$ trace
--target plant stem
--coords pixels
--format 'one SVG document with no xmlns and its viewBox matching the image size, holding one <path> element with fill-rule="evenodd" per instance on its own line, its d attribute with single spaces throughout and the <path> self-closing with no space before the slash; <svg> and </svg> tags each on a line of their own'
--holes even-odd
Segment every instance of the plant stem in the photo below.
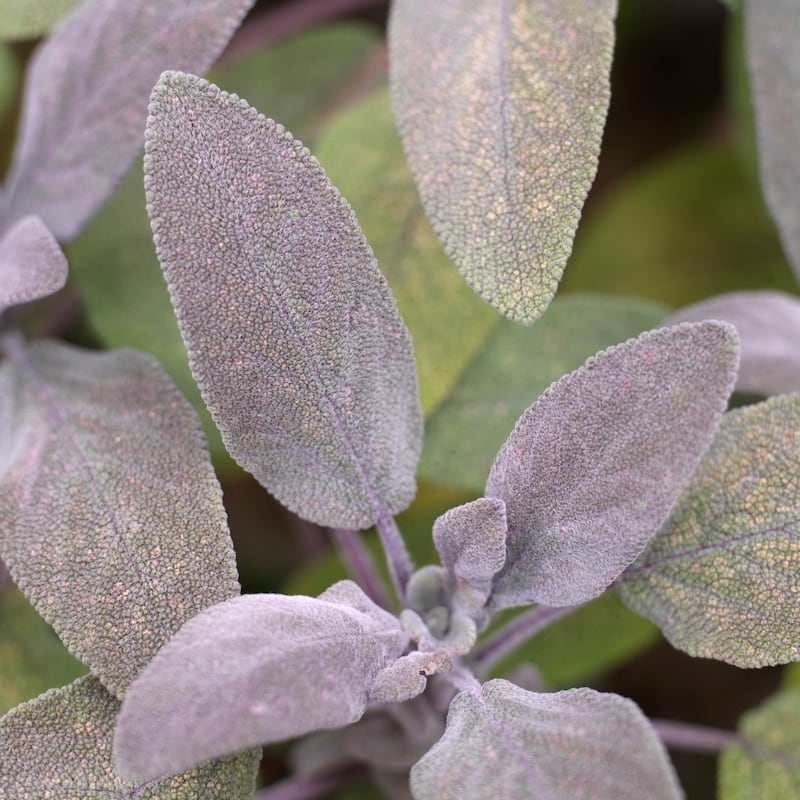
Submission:
<svg viewBox="0 0 800 800">
<path fill-rule="evenodd" d="M 476 674 L 480 677 L 484 676 L 500 661 L 508 654 L 540 631 L 567 614 L 575 610 L 581 606 L 555 607 L 538 606 L 515 617 L 489 637 L 477 651 L 474 658 L 474 666 Z"/>
<path fill-rule="evenodd" d="M 360 534 L 350 529 L 338 528 L 330 528 L 331 537 L 337 546 L 351 574 L 370 598 L 377 604 L 386 609 L 390 608 L 389 597 L 383 582 L 377 572 L 373 561 L 369 553 L 364 546 Z"/>
<path fill-rule="evenodd" d="M 383 508 L 376 521 L 376 526 L 386 557 L 394 588 L 401 605 L 405 602 L 406 587 L 413 570 L 413 565 L 404 541 L 392 515 Z"/>
<path fill-rule="evenodd" d="M 670 748 L 703 753 L 718 753 L 727 746 L 733 745 L 746 746 L 746 739 L 736 732 L 670 720 L 650 719 L 651 723 L 664 744 Z"/>
<path fill-rule="evenodd" d="M 217 63 L 230 63 L 255 50 L 336 16 L 340 16 L 367 8 L 385 4 L 386 0 L 294 0 L 275 9 L 264 12 L 251 19 L 236 33 Z"/>
<path fill-rule="evenodd" d="M 360 765 L 353 764 L 336 771 L 318 775 L 293 775 L 260 791 L 254 796 L 253 800 L 313 800 L 327 795 L 340 787 L 351 779 L 355 775 L 364 771 Z"/>
</svg>

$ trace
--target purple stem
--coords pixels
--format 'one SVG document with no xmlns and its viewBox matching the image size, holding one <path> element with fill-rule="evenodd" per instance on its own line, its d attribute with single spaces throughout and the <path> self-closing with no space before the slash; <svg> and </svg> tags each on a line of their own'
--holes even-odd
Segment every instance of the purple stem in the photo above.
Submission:
<svg viewBox="0 0 800 800">
<path fill-rule="evenodd" d="M 294 0 L 279 7 L 256 16 L 239 29 L 219 59 L 218 64 L 230 63 L 255 50 L 333 17 L 340 16 L 364 9 L 385 4 L 387 0 Z"/>
<path fill-rule="evenodd" d="M 404 541 L 392 515 L 383 508 L 376 521 L 376 526 L 386 557 L 394 588 L 401 605 L 405 602 L 406 588 L 413 569 L 413 565 Z"/>
<path fill-rule="evenodd" d="M 480 677 L 485 676 L 499 662 L 507 655 L 530 638 L 557 620 L 581 606 L 555 607 L 538 606 L 515 617 L 486 640 L 475 654 L 474 666 L 476 674 Z"/>
<path fill-rule="evenodd" d="M 324 796 L 339 788 L 363 769 L 357 765 L 352 765 L 330 773 L 319 775 L 294 775 L 268 787 L 257 793 L 252 800 L 313 800 Z"/>
<path fill-rule="evenodd" d="M 747 747 L 747 740 L 737 732 L 669 720 L 651 719 L 651 723 L 664 745 L 670 748 L 697 752 L 714 754 L 718 753 L 726 747 L 736 745 L 743 747 Z"/>
<path fill-rule="evenodd" d="M 386 588 L 376 570 L 374 563 L 361 538 L 361 534 L 353 530 L 341 528 L 330 528 L 331 537 L 339 549 L 351 574 L 370 598 L 377 604 L 386 609 L 390 609 L 390 602 Z"/>
</svg>

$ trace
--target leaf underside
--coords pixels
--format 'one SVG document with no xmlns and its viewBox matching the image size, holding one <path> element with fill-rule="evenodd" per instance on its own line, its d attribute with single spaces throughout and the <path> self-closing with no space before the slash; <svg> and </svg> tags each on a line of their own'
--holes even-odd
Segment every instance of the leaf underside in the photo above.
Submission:
<svg viewBox="0 0 800 800">
<path fill-rule="evenodd" d="M 726 414 L 708 451 L 665 523 L 619 585 L 619 592 L 629 607 L 654 621 L 673 645 L 695 656 L 717 658 L 742 667 L 756 667 L 800 660 L 800 635 L 796 624 L 800 597 L 800 394 L 782 396 Z"/>
<path fill-rule="evenodd" d="M 57 797 L 63 800 L 124 800 L 134 797 L 141 800 L 251 800 L 255 787 L 255 775 L 261 755 L 260 749 L 203 765 L 197 769 L 156 782 L 131 784 L 117 775 L 111 762 L 111 749 L 114 726 L 120 705 L 94 677 L 84 677 L 63 688 L 52 690 L 14 709 L 0 720 L 0 798 L 11 800 L 44 800 Z"/>
<path fill-rule="evenodd" d="M 316 599 L 302 596 L 245 595 L 206 610 L 185 625 L 161 651 L 132 685 L 124 700 L 114 744 L 116 763 L 121 774 L 141 781 L 190 767 L 205 759 L 323 729 L 342 727 L 359 719 L 365 712 L 370 684 L 388 660 L 398 659 L 409 640 L 396 618 L 378 607 L 352 582 L 340 582 Z"/>
<path fill-rule="evenodd" d="M 615 0 L 564 3 L 549 0 L 440 0 L 434 3 L 417 0 L 399 0 L 392 5 L 389 32 L 392 102 L 401 137 L 425 210 L 445 248 L 469 284 L 499 311 L 517 322 L 530 323 L 542 314 L 553 296 L 571 248 L 581 209 L 595 172 L 609 98 L 609 76 L 614 39 Z"/>
<path fill-rule="evenodd" d="M 661 523 L 710 442 L 724 410 L 734 382 L 738 352 L 736 330 L 724 323 L 684 324 L 652 331 L 591 357 L 584 366 L 552 385 L 522 416 L 497 457 L 486 484 L 486 496 L 505 500 L 508 524 L 506 565 L 495 579 L 491 603 L 496 609 L 535 602 L 556 606 L 573 605 L 599 595 L 632 563 Z"/>
<path fill-rule="evenodd" d="M 613 694 L 603 694 L 584 688 L 549 694 L 530 693 L 502 679 L 485 683 L 479 693 L 460 692 L 450 705 L 445 733 L 436 745 L 411 769 L 411 788 L 415 800 L 484 800 L 489 797 L 559 800 L 677 800 L 683 796 L 663 746 L 640 710 L 632 701 Z"/>
<path fill-rule="evenodd" d="M 415 495 L 414 474 L 420 451 L 422 425 L 411 341 L 349 206 L 330 183 L 314 158 L 291 135 L 240 100 L 193 76 L 167 72 L 153 91 L 145 161 L 147 195 L 156 244 L 198 385 L 231 455 L 290 509 L 321 525 L 368 528 L 381 513 L 402 511 Z"/>
<path fill-rule="evenodd" d="M 51 342 L 40 341 L 0 367 L 0 554 L 18 585 L 38 611 L 52 625 L 70 651 L 91 669 L 114 694 L 121 695 L 135 676 L 182 623 L 207 606 L 239 594 L 236 567 L 219 485 L 210 463 L 195 414 L 154 360 L 133 350 L 98 354 Z"/>
</svg>

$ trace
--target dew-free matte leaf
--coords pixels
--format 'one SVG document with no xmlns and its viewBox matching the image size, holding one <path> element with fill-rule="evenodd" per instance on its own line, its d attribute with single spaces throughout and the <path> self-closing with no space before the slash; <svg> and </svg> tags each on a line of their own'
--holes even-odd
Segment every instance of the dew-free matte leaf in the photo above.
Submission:
<svg viewBox="0 0 800 800">
<path fill-rule="evenodd" d="M 114 800 L 200 800 L 251 800 L 255 787 L 255 775 L 262 751 L 253 750 L 234 757 L 205 764 L 197 769 L 153 783 L 129 783 L 115 773 L 111 757 L 114 726 L 120 705 L 94 677 L 84 677 L 61 689 L 54 689 L 16 708 L 0 720 L 0 799 L 5 800 L 46 800 L 53 797 L 62 800 Z"/>
<path fill-rule="evenodd" d="M 600 350 L 628 339 L 658 325 L 669 310 L 666 306 L 632 299 L 595 295 L 557 296 L 535 325 L 525 328 L 498 317 L 493 328 L 467 360 L 465 366 L 433 415 L 426 420 L 424 443 L 418 474 L 419 478 L 446 485 L 468 487 L 481 493 L 495 457 L 518 418 L 538 395 L 559 378 L 582 365 L 587 358 Z"/>
<path fill-rule="evenodd" d="M 46 33 L 68 12 L 78 4 L 81 0 L 0 0 L 0 39 L 16 40 L 21 39 L 33 39 Z"/>
<path fill-rule="evenodd" d="M 769 395 L 800 390 L 800 299 L 781 292 L 762 290 L 721 295 L 682 309 L 665 320 L 667 325 L 685 321 L 699 321 L 707 319 L 723 320 L 735 326 L 740 339 L 741 357 L 735 389 L 742 392 Z"/>
<path fill-rule="evenodd" d="M 800 9 L 794 0 L 749 0 L 745 4 L 745 31 L 755 112 L 761 176 L 767 204 L 778 225 L 783 245 L 796 274 L 800 279 L 800 204 L 796 187 L 800 182 L 800 162 L 797 157 L 797 149 L 800 142 L 800 94 L 796 91 L 800 78 L 800 57 L 796 45 L 800 35 Z"/>
<path fill-rule="evenodd" d="M 198 385 L 231 455 L 290 509 L 315 522 L 336 527 L 367 528 L 383 513 L 401 511 L 413 498 L 422 427 L 411 341 L 350 208 L 306 149 L 286 131 L 235 96 L 193 76 L 166 72 L 154 89 L 148 125 L 145 168 L 148 203 L 157 248 Z"/>
<path fill-rule="evenodd" d="M 505 501 L 508 524 L 506 564 L 494 581 L 492 606 L 502 608 L 535 602 L 555 606 L 576 604 L 600 595 L 638 555 L 660 525 L 709 444 L 723 412 L 735 378 L 738 350 L 735 328 L 724 323 L 708 322 L 654 330 L 591 357 L 584 366 L 555 383 L 524 413 L 496 458 L 487 482 L 486 495 Z"/>
<path fill-rule="evenodd" d="M 9 207 L 4 214 L 10 222 L 26 214 L 37 213 L 60 240 L 74 237 L 88 218 L 100 207 L 141 147 L 150 89 L 163 69 L 170 68 L 203 72 L 214 62 L 253 0 L 158 0 L 85 0 L 75 12 L 69 15 L 34 55 L 26 83 L 19 139 L 8 181 Z"/>
<path fill-rule="evenodd" d="M 7 231 L 0 241 L 0 313 L 11 306 L 48 296 L 63 287 L 67 279 L 68 269 L 66 258 L 52 234 L 36 215 L 23 218 Z"/>
<path fill-rule="evenodd" d="M 469 284 L 486 300 L 515 321 L 529 323 L 540 316 L 552 298 L 568 256 L 584 200 L 594 177 L 609 97 L 609 75 L 614 37 L 615 0 L 567 3 L 550 0 L 439 0 L 400 0 L 393 4 L 389 30 L 391 79 L 393 107 L 408 158 L 426 212 L 442 242 Z"/>
<path fill-rule="evenodd" d="M 716 658 L 747 668 L 800 660 L 800 634 L 797 621 L 800 604 L 800 394 L 778 396 L 760 404 L 726 413 L 712 445 L 665 523 L 621 582 L 619 590 L 626 604 L 654 621 L 673 645 L 695 656 Z"/>
<path fill-rule="evenodd" d="M 70 651 L 84 662 L 114 694 L 121 695 L 162 644 L 187 620 L 204 608 L 238 594 L 236 566 L 220 492 L 194 412 L 152 358 L 130 350 L 99 354 L 44 340 L 18 351 L 0 367 L 0 554 L 15 581 L 41 615 L 51 623 Z"/>
<path fill-rule="evenodd" d="M 190 767 L 208 758 L 224 755 L 250 746 L 286 739 L 320 729 L 341 727 L 360 719 L 366 708 L 369 686 L 388 661 L 400 657 L 409 640 L 396 618 L 378 607 L 352 582 L 342 582 L 316 598 L 270 594 L 243 596 L 212 607 L 188 622 L 158 654 L 131 687 L 124 700 L 114 744 L 116 762 L 121 775 L 142 780 Z"/>
<path fill-rule="evenodd" d="M 800 796 L 800 726 L 796 723 L 800 717 L 800 690 L 782 692 L 770 698 L 758 708 L 746 714 L 739 723 L 739 732 L 745 738 L 741 744 L 728 747 L 722 752 L 719 765 L 719 800 L 791 800 Z"/>
<path fill-rule="evenodd" d="M 567 800 L 676 800 L 683 796 L 660 740 L 638 707 L 627 698 L 583 688 L 549 694 L 528 692 L 504 680 L 493 680 L 483 685 L 478 693 L 461 692 L 450 705 L 445 733 L 436 745 L 411 769 L 411 787 L 415 800 L 484 800 L 491 797 Z"/>
</svg>

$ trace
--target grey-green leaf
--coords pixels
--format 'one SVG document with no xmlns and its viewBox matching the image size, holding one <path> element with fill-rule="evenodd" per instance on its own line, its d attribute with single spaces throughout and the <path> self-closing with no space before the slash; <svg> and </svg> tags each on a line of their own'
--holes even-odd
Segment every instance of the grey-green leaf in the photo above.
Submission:
<svg viewBox="0 0 800 800">
<path fill-rule="evenodd" d="M 738 351 L 736 330 L 724 322 L 687 323 L 649 332 L 591 357 L 584 366 L 553 384 L 523 415 L 497 456 L 487 482 L 486 495 L 505 500 L 508 525 L 506 564 L 495 579 L 491 603 L 496 609 L 535 602 L 555 606 L 574 605 L 599 595 L 632 563 L 662 522 L 708 446 L 723 413 L 735 379 Z"/>
<path fill-rule="evenodd" d="M 796 45 L 800 37 L 800 9 L 794 0 L 747 0 L 744 5 L 746 42 L 756 118 L 756 125 L 761 177 L 766 201 L 779 230 L 784 248 L 796 274 L 800 279 L 800 202 L 797 191 L 800 180 L 800 161 L 797 157 L 797 144 L 800 137 L 800 93 L 796 90 L 800 79 L 800 57 Z"/>
<path fill-rule="evenodd" d="M 0 0 L 0 39 L 18 40 L 23 39 L 33 39 L 46 33 L 68 12 L 78 4 L 81 0 Z"/>
<path fill-rule="evenodd" d="M 255 775 L 261 755 L 261 750 L 253 750 L 234 757 L 205 764 L 197 769 L 156 782 L 132 784 L 122 779 L 114 770 L 111 757 L 113 732 L 120 704 L 94 677 L 84 677 L 63 688 L 51 690 L 35 699 L 17 707 L 0 720 L 0 798 L 11 800 L 45 800 L 58 797 L 67 800 L 126 800 L 134 797 L 141 800 L 251 800 L 255 789 Z"/>
<path fill-rule="evenodd" d="M 399 0 L 393 3 L 389 29 L 392 105 L 425 211 L 449 254 L 476 292 L 514 321 L 529 323 L 539 317 L 552 298 L 570 251 L 583 203 L 594 177 L 609 98 L 609 76 L 614 38 L 615 0 L 556 2 L 549 0 Z"/>
<path fill-rule="evenodd" d="M 723 320 L 735 326 L 740 338 L 741 354 L 736 389 L 742 392 L 769 395 L 800 390 L 800 299 L 782 292 L 764 290 L 738 292 L 721 295 L 682 309 L 665 320 L 667 325 L 683 321 L 699 321 L 707 319 Z"/>
<path fill-rule="evenodd" d="M 483 685 L 479 693 L 461 692 L 450 705 L 445 733 L 436 745 L 411 769 L 411 788 L 415 800 L 484 800 L 488 798 L 535 798 L 539 800 L 673 800 L 684 797 L 660 740 L 638 707 L 629 699 L 584 688 L 548 694 L 528 692 L 504 680 L 493 680 Z"/>
<path fill-rule="evenodd" d="M 709 450 L 667 520 L 637 561 L 625 574 L 618 590 L 629 607 L 654 621 L 673 645 L 695 656 L 716 658 L 747 668 L 800 660 L 800 635 L 797 624 L 797 611 L 800 606 L 800 394 L 785 395 L 726 414 Z"/>
<path fill-rule="evenodd" d="M 719 800 L 792 800 L 800 796 L 800 726 L 796 723 L 800 717 L 800 691 L 782 691 L 768 700 L 763 705 L 745 715 L 738 725 L 742 741 L 723 750 L 719 764 Z"/>
<path fill-rule="evenodd" d="M 207 606 L 239 594 L 235 561 L 219 486 L 210 463 L 196 416 L 154 359 L 131 350 L 97 354 L 53 342 L 37 342 L 28 349 L 20 344 L 0 368 L 0 554 L 18 585 L 67 646 L 115 694 L 120 695 L 163 644 L 186 620 Z"/>
<path fill-rule="evenodd" d="M 68 269 L 66 258 L 51 233 L 38 216 L 32 215 L 22 219 L 6 232 L 0 241 L 0 313 L 11 306 L 48 296 L 63 287 L 67 279 Z"/>
<path fill-rule="evenodd" d="M 290 509 L 322 525 L 366 529 L 386 510 L 394 514 L 407 506 L 416 492 L 414 475 L 421 447 L 422 421 L 410 338 L 352 211 L 308 151 L 287 132 L 236 97 L 190 75 L 166 72 L 154 89 L 147 135 L 145 181 L 156 245 L 198 385 L 231 455 Z"/>
<path fill-rule="evenodd" d="M 67 16 L 35 54 L 27 78 L 18 144 L 8 180 L 5 214 L 7 223 L 36 212 L 60 240 L 74 237 L 88 218 L 100 207 L 141 147 L 150 89 L 165 67 L 204 72 L 212 65 L 253 0 L 158 0 L 85 0 L 75 12 Z"/>
<path fill-rule="evenodd" d="M 114 743 L 116 764 L 121 774 L 142 781 L 189 767 L 201 761 L 255 745 L 286 739 L 320 729 L 341 727 L 359 719 L 366 709 L 370 685 L 388 661 L 399 657 L 409 641 L 397 618 L 377 607 L 353 582 L 342 582 L 318 598 L 277 595 L 245 595 L 206 610 L 187 623 L 159 653 L 131 687 L 124 700 Z"/>
</svg>

